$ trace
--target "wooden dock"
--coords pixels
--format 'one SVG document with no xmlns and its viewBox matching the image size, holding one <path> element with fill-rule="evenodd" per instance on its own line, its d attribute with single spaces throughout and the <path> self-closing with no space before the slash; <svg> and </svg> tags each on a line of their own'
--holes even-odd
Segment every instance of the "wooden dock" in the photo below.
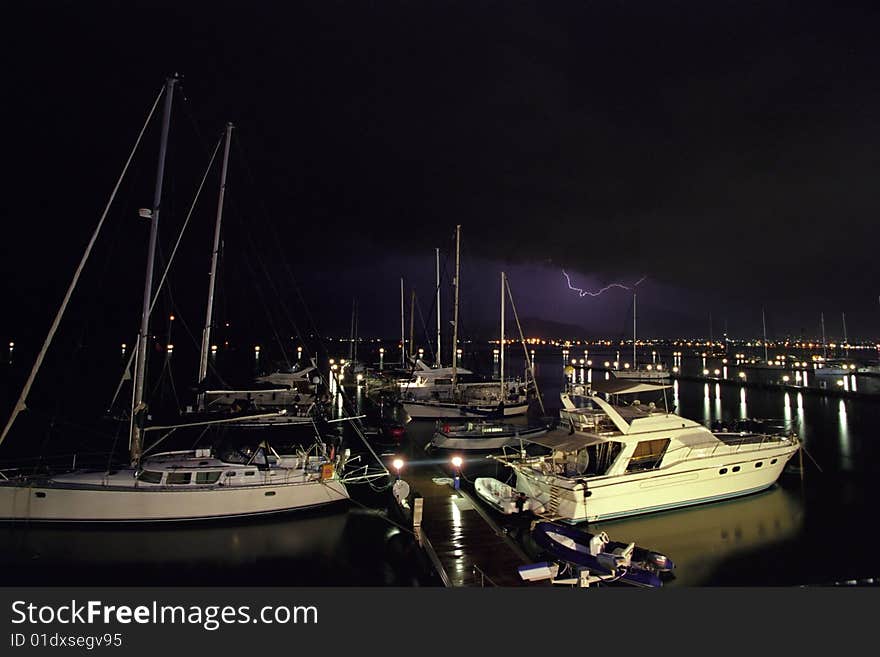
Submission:
<svg viewBox="0 0 880 657">
<path fill-rule="evenodd" d="M 422 544 L 444 584 L 449 587 L 512 586 L 550 585 L 548 582 L 524 582 L 518 574 L 518 567 L 532 562 L 528 557 L 468 492 L 454 488 L 445 472 L 433 466 L 427 465 L 411 469 L 405 478 L 415 498 L 422 498 L 421 523 L 418 531 Z"/>
</svg>

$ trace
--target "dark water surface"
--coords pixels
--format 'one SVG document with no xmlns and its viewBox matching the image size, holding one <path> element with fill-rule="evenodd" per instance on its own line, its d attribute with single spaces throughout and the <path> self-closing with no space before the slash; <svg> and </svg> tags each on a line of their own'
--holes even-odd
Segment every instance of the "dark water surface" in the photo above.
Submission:
<svg viewBox="0 0 880 657">
<path fill-rule="evenodd" d="M 848 580 L 865 580 L 880 575 L 871 541 L 879 496 L 873 483 L 878 477 L 876 427 L 880 425 L 880 403 L 870 396 L 847 399 L 811 393 L 746 387 L 738 384 L 678 380 L 668 396 L 680 414 L 707 424 L 739 418 L 775 418 L 800 434 L 806 447 L 803 474 L 788 471 L 772 489 L 740 499 L 597 524 L 588 528 L 605 530 L 614 540 L 630 541 L 667 554 L 676 562 L 676 576 L 666 586 L 768 586 L 827 585 Z M 399 526 L 389 494 L 361 486 L 352 487 L 353 503 L 254 521 L 132 527 L 70 527 L 17 524 L 0 527 L 0 563 L 7 585 L 128 584 L 394 586 L 436 585 L 405 527 Z M 4 458 L 106 450 L 114 443 L 122 454 L 127 440 L 105 426 L 90 427 L 98 432 L 86 432 L 71 407 L 93 415 L 108 404 L 119 370 L 119 353 L 103 368 L 97 359 L 63 380 L 74 382 L 63 398 L 53 399 L 50 386 L 35 392 L 33 417 L 23 418 L 0 451 Z M 557 412 L 566 364 L 559 349 L 538 349 L 536 372 L 549 414 Z M 398 452 L 411 461 L 426 458 L 422 448 L 431 435 L 431 422 L 412 423 Z M 3 366 L 3 398 L 8 408 L 31 364 L 21 359 Z M 476 476 L 487 475 L 506 480 L 510 474 L 486 459 L 470 455 L 464 465 L 465 488 Z M 490 513 L 535 558 L 541 557 L 522 522 Z M 491 350 L 465 356 L 464 365 L 490 374 L 493 364 Z M 511 348 L 507 372 L 522 372 L 522 351 Z M 699 373 L 704 362 L 696 355 L 684 358 L 682 372 Z M 51 417 L 58 410 L 53 430 L 34 431 L 36 420 Z M 577 381 L 606 374 L 577 367 L 571 376 Z M 870 391 L 876 382 L 859 376 L 859 390 Z M 595 352 L 597 362 L 617 355 Z M 178 385 L 177 396 L 185 397 L 186 385 Z M 175 392 L 157 385 L 154 391 Z"/>
</svg>

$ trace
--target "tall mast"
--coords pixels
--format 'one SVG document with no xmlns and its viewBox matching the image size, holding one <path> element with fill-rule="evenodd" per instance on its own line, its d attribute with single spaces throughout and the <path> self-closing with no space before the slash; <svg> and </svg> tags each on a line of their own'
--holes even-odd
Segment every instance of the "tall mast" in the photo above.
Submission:
<svg viewBox="0 0 880 657">
<path fill-rule="evenodd" d="M 201 385 L 206 379 L 210 340 L 213 317 L 213 308 L 217 266 L 220 247 L 221 221 L 225 194 L 228 165 L 228 161 L 233 123 L 227 123 L 225 136 L 224 157 L 222 166 L 219 195 L 213 243 L 205 324 L 203 330 L 197 383 Z M 202 393 L 199 398 L 199 407 L 203 409 L 204 405 L 204 397 Z"/>
<path fill-rule="evenodd" d="M 827 359 L 826 340 L 825 328 L 824 319 L 824 313 L 820 313 L 820 318 L 822 334 L 823 354 L 823 359 Z"/>
<path fill-rule="evenodd" d="M 414 357 L 414 316 L 415 296 L 415 292 L 414 288 L 411 292 L 410 315 L 410 324 L 409 341 L 410 339 L 409 352 L 411 361 Z"/>
<path fill-rule="evenodd" d="M 352 301 L 352 307 L 350 329 L 350 331 L 349 362 L 353 361 L 354 357 L 354 350 L 355 328 L 355 298 Z"/>
<path fill-rule="evenodd" d="M 459 291 L 460 248 L 460 231 L 461 225 L 456 225 L 456 258 L 454 284 L 455 291 L 454 294 L 454 309 L 453 330 L 452 353 L 452 386 L 457 385 L 457 357 L 458 319 Z"/>
<path fill-rule="evenodd" d="M 765 316 L 764 308 L 762 306 L 762 319 L 763 335 L 764 357 L 764 361 L 766 365 L 768 358 L 767 345 L 767 336 Z"/>
<path fill-rule="evenodd" d="M 440 252 L 439 248 L 436 248 L 436 298 L 437 344 L 435 362 L 436 367 L 441 368 L 441 312 L 440 303 L 441 299 L 440 284 Z"/>
<path fill-rule="evenodd" d="M 358 353 L 358 337 L 359 333 L 358 326 L 358 315 L 357 302 L 355 299 L 354 304 L 354 317 L 352 351 L 352 362 L 357 363 Z"/>
<path fill-rule="evenodd" d="M 842 313 L 842 318 L 844 338 L 844 344 L 846 349 L 846 353 L 848 356 L 848 340 L 846 322 L 845 317 L 845 313 Z"/>
<path fill-rule="evenodd" d="M 400 283 L 400 300 L 401 322 L 401 369 L 405 368 L 405 349 L 406 345 L 405 334 L 404 300 L 404 280 L 401 276 Z"/>
<path fill-rule="evenodd" d="M 144 424 L 146 419 L 146 409 L 143 399 L 148 346 L 150 305 L 152 300 L 153 275 L 158 229 L 158 223 L 163 182 L 174 87 L 177 82 L 177 76 L 166 79 L 166 85 L 158 163 L 153 203 L 150 215 L 151 221 L 142 310 L 142 316 L 137 348 L 136 372 L 131 414 L 132 420 L 130 438 L 130 460 L 133 465 L 137 465 L 140 461 L 143 449 Z"/>
<path fill-rule="evenodd" d="M 637 367 L 636 342 L 636 294 L 634 291 L 633 298 L 633 370 L 635 371 Z"/>
<path fill-rule="evenodd" d="M 502 405 L 506 397 L 505 390 L 504 370 L 505 358 L 505 308 L 506 280 L 505 273 L 501 272 L 501 299 L 500 342 L 500 388 Z"/>
</svg>

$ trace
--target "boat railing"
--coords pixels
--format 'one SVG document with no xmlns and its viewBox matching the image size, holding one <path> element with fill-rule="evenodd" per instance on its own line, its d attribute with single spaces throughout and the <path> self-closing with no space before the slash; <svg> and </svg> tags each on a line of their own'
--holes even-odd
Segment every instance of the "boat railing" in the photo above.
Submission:
<svg viewBox="0 0 880 657">
<path fill-rule="evenodd" d="M 785 443 L 797 443 L 797 435 L 763 434 L 759 435 L 753 434 L 722 434 L 732 436 L 726 440 L 708 441 L 684 446 L 667 451 L 667 455 L 687 450 L 683 460 L 687 460 L 696 453 L 697 457 L 709 457 L 717 455 L 719 452 L 729 454 L 736 454 L 746 451 L 761 451 L 776 448 Z"/>
<path fill-rule="evenodd" d="M 478 565 L 474 564 L 472 567 L 472 572 L 476 580 L 479 575 L 480 586 L 485 587 L 487 582 L 494 587 L 498 586 Z"/>
</svg>

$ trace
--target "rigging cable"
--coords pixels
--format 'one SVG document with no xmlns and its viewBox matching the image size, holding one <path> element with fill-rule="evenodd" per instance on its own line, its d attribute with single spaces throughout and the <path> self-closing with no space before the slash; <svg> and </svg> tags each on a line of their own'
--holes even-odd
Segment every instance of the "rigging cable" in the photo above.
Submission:
<svg viewBox="0 0 880 657">
<path fill-rule="evenodd" d="M 111 205 L 139 145 L 142 137 L 164 92 L 165 85 L 163 85 L 136 140 L 135 144 L 116 183 L 86 250 L 77 268 L 60 307 L 51 326 L 42 348 L 32 369 L 19 398 L 14 407 L 11 415 L 0 436 L 0 445 L 4 441 L 13 423 L 20 412 L 26 409 L 26 399 L 28 394 L 58 327 L 87 260 L 100 232 Z"/>
</svg>

